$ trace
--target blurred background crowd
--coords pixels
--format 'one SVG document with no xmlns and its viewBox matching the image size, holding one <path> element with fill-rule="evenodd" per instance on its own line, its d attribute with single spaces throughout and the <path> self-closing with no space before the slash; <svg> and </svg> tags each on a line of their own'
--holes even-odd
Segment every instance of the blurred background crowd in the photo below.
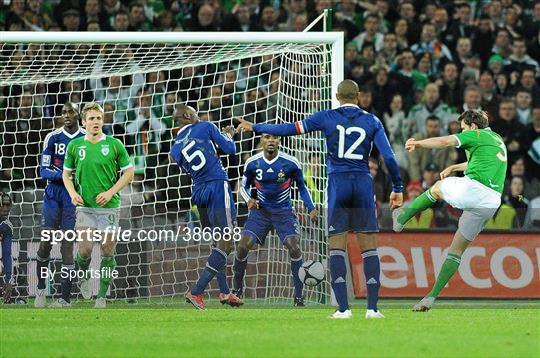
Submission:
<svg viewBox="0 0 540 358">
<path fill-rule="evenodd" d="M 332 30 L 344 32 L 346 38 L 344 76 L 355 80 L 360 86 L 359 105 L 382 119 L 405 179 L 407 197 L 410 202 L 438 179 L 440 171 L 452 164 L 467 160 L 464 151 L 452 148 L 406 153 L 403 145 L 408 137 L 425 138 L 459 132 L 458 114 L 467 109 L 483 109 L 489 112 L 490 127 L 504 138 L 508 151 L 508 171 L 502 208 L 488 226 L 494 228 L 520 228 L 540 225 L 540 2 L 501 0 L 488 1 L 308 0 L 203 0 L 141 0 L 132 2 L 116 0 L 4 0 L 0 14 L 0 26 L 12 31 L 301 31 L 327 8 L 333 9 Z M 98 100 L 106 111 L 105 133 L 121 136 L 133 156 L 138 172 L 134 186 L 127 189 L 130 203 L 167 202 L 172 208 L 189 195 L 189 181 L 170 165 L 167 153 L 175 131 L 171 116 L 174 104 L 180 101 L 195 105 L 204 119 L 222 123 L 221 119 L 250 113 L 249 121 L 264 122 L 275 118 L 279 60 L 271 57 L 261 57 L 248 63 L 240 61 L 233 67 L 202 66 L 129 76 L 114 76 L 97 80 L 73 81 L 26 87 L 1 88 L 0 139 L 2 145 L 0 178 L 7 191 L 44 185 L 38 179 L 37 168 L 40 143 L 49 131 L 61 125 L 58 106 L 68 100 L 77 103 Z M 440 208 L 426 211 L 409 224 L 410 228 L 455 227 L 459 214 L 441 204 Z M 368 163 L 374 179 L 379 207 L 385 206 L 391 187 L 385 168 L 375 153 Z M 320 198 L 319 164 L 324 158 L 313 156 L 306 165 L 306 179 L 313 195 Z M 245 140 L 244 157 L 229 160 L 231 178 L 238 178 L 254 143 Z M 32 55 L 31 47 L 24 52 L 13 51 L 11 57 Z M 251 70 L 259 74 L 255 84 L 250 81 Z M 312 31 L 322 31 L 321 22 Z M 188 192 L 175 190 L 181 184 Z M 40 49 L 36 47 L 34 55 L 38 58 Z"/>
</svg>

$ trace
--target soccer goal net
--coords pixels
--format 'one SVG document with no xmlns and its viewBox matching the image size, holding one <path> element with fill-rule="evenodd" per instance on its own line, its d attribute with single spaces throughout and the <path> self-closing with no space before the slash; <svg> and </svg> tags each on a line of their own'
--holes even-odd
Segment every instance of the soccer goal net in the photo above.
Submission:
<svg viewBox="0 0 540 358">
<path fill-rule="evenodd" d="M 191 181 L 169 158 L 168 154 L 177 131 L 172 120 L 173 107 L 177 103 L 189 104 L 197 110 L 201 118 L 212 122 L 221 128 L 234 123 L 234 117 L 242 117 L 255 123 L 280 123 L 297 121 L 314 112 L 332 107 L 331 95 L 342 78 L 343 50 L 343 35 L 334 33 L 95 33 L 2 33 L 0 87 L 2 92 L 0 118 L 1 190 L 9 193 L 15 201 L 10 217 L 14 230 L 13 246 L 15 294 L 24 297 L 34 297 L 37 283 L 35 260 L 41 236 L 40 232 L 45 182 L 39 177 L 39 158 L 45 136 L 63 125 L 61 114 L 63 104 L 69 101 L 81 106 L 90 101 L 98 101 L 105 110 L 105 133 L 117 137 L 125 144 L 135 167 L 135 180 L 122 191 L 121 228 L 132 230 L 129 242 L 118 242 L 116 259 L 118 274 L 109 291 L 109 298 L 137 301 L 161 302 L 181 297 L 196 281 L 210 251 L 210 243 L 171 239 L 167 232 L 178 232 L 179 228 L 198 228 L 198 213 L 191 200 Z M 267 239 L 266 245 L 250 253 L 246 280 L 245 297 L 273 302 L 292 298 L 293 290 L 288 253 L 273 233 Z M 317 133 L 282 139 L 282 150 L 296 157 L 302 163 L 308 187 L 317 206 L 324 209 L 325 189 L 325 146 Z M 245 160 L 260 150 L 258 136 L 236 134 L 237 156 L 222 156 L 235 196 L 240 228 L 246 219 L 247 209 L 238 191 Z M 303 258 L 322 261 L 326 266 L 326 247 L 324 210 L 316 223 L 310 222 L 298 196 L 293 189 L 293 202 L 299 217 Z M 59 293 L 61 259 L 59 245 L 54 245 L 49 269 L 58 271 L 56 278 L 48 283 L 48 294 Z M 326 302 L 331 291 L 326 281 L 315 288 L 305 288 L 306 299 L 313 302 Z M 92 256 L 92 269 L 99 269 L 100 251 L 96 244 Z M 227 272 L 228 280 L 231 284 L 233 255 L 229 255 Z M 217 287 L 215 279 L 207 293 L 216 297 Z M 95 279 L 93 290 L 97 293 L 98 283 Z"/>
</svg>

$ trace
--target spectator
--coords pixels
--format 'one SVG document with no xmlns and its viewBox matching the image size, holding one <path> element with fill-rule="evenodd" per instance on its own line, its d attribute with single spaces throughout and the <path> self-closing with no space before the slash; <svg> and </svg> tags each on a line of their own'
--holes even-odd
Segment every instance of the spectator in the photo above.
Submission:
<svg viewBox="0 0 540 358">
<path fill-rule="evenodd" d="M 127 16 L 128 9 L 122 4 L 120 0 L 103 0 L 103 5 L 102 9 L 103 11 L 103 15 L 110 26 L 113 27 L 115 26 L 116 19 L 116 14 L 120 12 L 125 12 Z M 115 28 L 117 32 L 117 29 Z M 121 30 L 124 31 L 126 30 Z"/>
<path fill-rule="evenodd" d="M 359 106 L 363 109 L 369 112 L 372 112 L 372 90 L 368 87 L 364 86 L 359 88 L 358 97 Z"/>
<path fill-rule="evenodd" d="M 277 15 L 275 9 L 271 6 L 268 5 L 263 8 L 263 13 L 262 11 L 261 19 L 262 31 L 268 32 L 272 32 L 277 30 Z"/>
<path fill-rule="evenodd" d="M 251 16 L 248 7 L 239 3 L 233 10 L 233 13 L 226 18 L 224 22 L 223 31 L 240 31 L 244 32 L 253 31 L 260 31 L 260 28 L 251 21 Z"/>
<path fill-rule="evenodd" d="M 80 14 L 78 10 L 76 9 L 69 9 L 64 12 L 62 16 L 62 20 L 63 30 L 66 31 L 79 31 L 80 29 Z"/>
<path fill-rule="evenodd" d="M 26 9 L 24 13 L 24 17 L 22 18 L 27 26 L 34 31 L 48 31 L 53 22 L 50 12 L 47 12 L 43 5 L 43 0 L 28 0 Z"/>
<path fill-rule="evenodd" d="M 422 26 L 421 38 L 419 42 L 411 46 L 411 49 L 415 55 L 418 55 L 427 52 L 433 54 L 434 61 L 433 68 L 436 69 L 443 58 L 446 60 L 451 61 L 453 56 L 447 46 L 436 38 L 436 34 L 434 25 L 430 23 L 427 23 Z"/>
<path fill-rule="evenodd" d="M 383 170 L 382 171 L 379 165 L 379 161 L 374 157 L 370 157 L 368 162 L 370 173 L 373 179 L 374 187 L 374 192 L 376 200 L 376 204 L 377 208 L 382 208 L 382 203 L 386 203 L 392 189 L 391 181 Z"/>
<path fill-rule="evenodd" d="M 451 30 L 449 24 L 449 18 L 447 10 L 443 7 L 439 7 L 435 10 L 432 22 L 435 27 L 438 38 L 449 48 L 454 48 L 456 39 L 454 34 Z"/>
<path fill-rule="evenodd" d="M 502 56 L 498 54 L 494 54 L 489 58 L 488 63 L 488 69 L 496 76 L 499 74 L 503 73 L 503 68 L 504 60 Z"/>
<path fill-rule="evenodd" d="M 512 47 L 512 53 L 507 59 L 504 64 L 505 64 L 504 69 L 509 73 L 516 72 L 520 73 L 526 69 L 530 69 L 536 72 L 536 73 L 540 73 L 539 65 L 537 61 L 531 58 L 527 53 L 527 49 L 525 40 L 523 38 L 519 38 L 514 40 Z"/>
<path fill-rule="evenodd" d="M 506 73 L 499 73 L 496 77 L 496 94 L 503 98 L 505 97 L 509 97 L 510 95 L 511 90 L 508 77 Z"/>
<path fill-rule="evenodd" d="M 144 10 L 144 6 L 140 3 L 136 2 L 131 4 L 129 7 L 128 20 L 129 18 L 129 26 L 128 31 L 151 31 L 151 25 L 145 15 Z"/>
<path fill-rule="evenodd" d="M 503 29 L 499 29 L 496 34 L 495 41 L 492 49 L 492 53 L 500 55 L 503 59 L 509 57 L 512 51 L 511 46 L 511 41 L 510 36 L 507 30 Z"/>
<path fill-rule="evenodd" d="M 529 202 L 523 195 L 524 194 L 525 182 L 524 178 L 520 176 L 513 176 L 511 179 L 509 193 L 503 196 L 503 203 L 508 205 L 514 208 L 516 212 L 516 216 L 514 226 L 516 228 L 522 228 L 524 225 L 527 209 Z"/>
<path fill-rule="evenodd" d="M 509 162 L 513 162 L 519 156 L 524 154 L 525 150 L 524 146 L 525 134 L 525 129 L 524 125 L 520 123 L 517 117 L 515 103 L 510 99 L 504 99 L 500 102 L 498 116 L 492 125 L 492 129 L 500 135 L 503 139 L 507 148 Z"/>
<path fill-rule="evenodd" d="M 439 180 L 440 173 L 440 169 L 438 165 L 434 163 L 428 163 L 425 167 L 422 173 L 422 188 L 424 191 L 428 189 L 435 184 L 436 181 Z"/>
<path fill-rule="evenodd" d="M 457 158 L 457 154 L 454 148 L 449 147 L 439 150 L 431 150 L 415 151 L 408 153 L 409 157 L 409 167 L 408 172 L 411 180 L 421 180 L 421 168 L 425 168 L 428 164 L 433 163 L 437 164 L 439 168 L 446 168 L 451 165 L 454 164 Z M 418 140 L 435 137 L 441 135 L 440 127 L 440 120 L 438 117 L 431 115 L 426 118 L 424 129 L 420 132 L 416 133 L 413 137 Z"/>
<path fill-rule="evenodd" d="M 492 76 L 490 72 L 486 71 L 480 75 L 479 85 L 479 89 L 481 93 L 481 102 L 480 106 L 483 110 L 487 111 L 489 116 L 490 120 L 493 120 L 494 116 L 498 109 L 500 98 L 495 92 L 495 84 Z"/>
<path fill-rule="evenodd" d="M 516 92 L 516 99 L 517 115 L 520 122 L 524 125 L 526 125 L 532 121 L 532 98 L 531 94 L 528 90 L 523 88 L 519 88 Z"/>
<path fill-rule="evenodd" d="M 407 118 L 406 135 L 408 138 L 413 133 L 421 131 L 428 117 L 433 116 L 437 117 L 441 127 L 445 132 L 449 122 L 456 118 L 456 116 L 452 109 L 445 103 L 440 100 L 438 86 L 434 83 L 429 83 L 424 90 L 423 102 L 412 107 Z"/>
<path fill-rule="evenodd" d="M 383 40 L 383 45 L 382 50 L 378 52 L 378 58 L 380 63 L 384 63 L 388 66 L 395 66 L 395 63 L 398 52 L 398 47 L 396 35 L 393 33 L 385 33 Z"/>
<path fill-rule="evenodd" d="M 473 42 L 472 47 L 473 52 L 479 55 L 482 63 L 482 68 L 485 68 L 491 55 L 495 36 L 493 30 L 494 26 L 492 21 L 488 15 L 484 15 L 479 18 L 478 26 L 474 28 L 471 37 Z"/>
<path fill-rule="evenodd" d="M 472 33 L 471 18 L 471 6 L 466 2 L 460 2 L 454 9 L 457 16 L 453 22 L 451 28 L 455 38 L 470 38 Z"/>
<path fill-rule="evenodd" d="M 383 47 L 383 41 L 384 35 L 378 32 L 379 22 L 379 17 L 373 14 L 368 14 L 365 19 L 364 24 L 364 32 L 361 33 L 352 40 L 356 45 L 359 51 L 362 51 L 365 45 L 369 44 L 373 45 L 376 51 L 380 51 Z"/>
<path fill-rule="evenodd" d="M 447 62 L 443 68 L 442 79 L 440 79 L 436 82 L 439 87 L 440 97 L 442 101 L 446 103 L 450 106 L 454 108 L 460 108 L 462 101 L 462 94 L 461 89 L 459 85 L 458 78 L 458 68 L 454 62 Z"/>
<path fill-rule="evenodd" d="M 524 69 L 521 74 L 519 82 L 520 85 L 531 93 L 534 103 L 535 104 L 540 104 L 540 92 L 536 83 L 534 71 L 531 69 Z"/>
<path fill-rule="evenodd" d="M 479 87 L 472 85 L 466 88 L 464 92 L 463 102 L 463 111 L 466 111 L 472 109 L 481 109 L 481 105 L 482 97 L 481 91 Z"/>
<path fill-rule="evenodd" d="M 114 26 L 113 26 L 115 31 L 119 31 L 123 32 L 124 31 L 128 31 L 130 25 L 129 22 L 129 17 L 127 13 L 123 11 L 120 11 L 115 14 L 114 19 Z"/>
<path fill-rule="evenodd" d="M 383 122 L 388 133 L 388 137 L 393 149 L 396 154 L 396 158 L 400 167 L 403 168 L 408 168 L 407 153 L 404 146 L 405 140 L 403 132 L 405 121 L 405 114 L 403 110 L 404 105 L 402 96 L 399 94 L 394 94 L 391 99 L 389 107 L 389 111 L 385 112 L 383 116 Z"/>
<path fill-rule="evenodd" d="M 400 18 L 406 21 L 407 25 L 407 40 L 409 45 L 416 43 L 419 39 L 419 35 L 421 31 L 420 23 L 416 21 L 416 11 L 413 2 L 408 0 L 401 2 L 398 8 Z"/>
<path fill-rule="evenodd" d="M 402 51 L 408 48 L 409 48 L 409 41 L 407 37 L 408 29 L 408 24 L 406 20 L 404 19 L 399 19 L 396 23 L 394 27 L 394 31 L 396 35 L 397 45 L 398 49 Z"/>
<path fill-rule="evenodd" d="M 472 56 L 471 49 L 472 51 L 472 44 L 470 38 L 462 37 L 458 39 L 455 51 L 455 59 L 456 63 L 461 70 L 466 67 L 469 60 Z"/>
<path fill-rule="evenodd" d="M 540 136 L 540 104 L 537 104 L 533 107 L 532 122 L 526 126 L 526 140 L 524 144 L 525 148 L 528 148 L 527 157 L 527 172 L 529 173 L 529 177 L 535 178 L 540 182 Z M 540 195 L 540 187 L 537 194 Z"/>
</svg>

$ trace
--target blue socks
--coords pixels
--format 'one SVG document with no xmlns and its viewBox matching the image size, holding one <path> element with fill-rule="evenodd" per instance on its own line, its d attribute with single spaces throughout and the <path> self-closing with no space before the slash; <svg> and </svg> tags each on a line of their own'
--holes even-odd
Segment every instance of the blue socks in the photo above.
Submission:
<svg viewBox="0 0 540 358">
<path fill-rule="evenodd" d="M 222 270 L 221 270 L 216 274 L 216 278 L 218 283 L 220 293 L 227 294 L 231 293 L 227 282 L 226 273 L 226 265 L 225 265 Z"/>
<path fill-rule="evenodd" d="M 48 279 L 45 275 L 45 270 L 43 269 L 47 268 L 48 270 L 48 265 L 49 259 L 47 258 L 42 258 L 38 256 L 37 255 L 36 266 L 36 272 L 38 279 L 38 286 L 37 284 L 38 289 L 45 289 L 46 287 L 46 279 Z"/>
<path fill-rule="evenodd" d="M 362 252 L 363 263 L 363 267 L 365 276 L 367 292 L 367 309 L 373 310 L 377 311 L 377 304 L 379 296 L 380 280 L 380 262 L 378 254 L 377 249 L 371 249 Z"/>
<path fill-rule="evenodd" d="M 70 278 L 71 277 L 72 277 L 71 273 L 73 272 L 75 268 L 75 267 L 74 263 L 70 265 L 63 265 L 64 270 L 62 271 L 64 272 L 69 276 L 67 277 L 63 278 L 61 274 L 61 296 L 66 302 L 70 302 L 71 293 L 72 287 L 72 282 Z"/>
<path fill-rule="evenodd" d="M 227 254 L 219 249 L 217 248 L 212 248 L 211 254 L 209 255 L 206 266 L 200 275 L 199 279 L 194 287 L 192 288 L 191 293 L 194 295 L 199 295 L 203 293 L 209 283 L 217 273 L 225 267 L 227 259 Z"/>
<path fill-rule="evenodd" d="M 347 271 L 345 261 L 345 251 L 337 249 L 334 249 L 329 251 L 329 256 L 331 279 L 331 286 L 334 292 L 337 302 L 339 306 L 339 311 L 343 312 L 349 309 L 347 293 L 346 278 Z"/>
<path fill-rule="evenodd" d="M 243 284 L 247 263 L 247 256 L 243 261 L 235 257 L 234 262 L 233 268 L 234 278 L 234 286 L 235 290 L 243 290 Z"/>
<path fill-rule="evenodd" d="M 298 257 L 300 258 L 295 259 L 291 258 L 291 271 L 293 279 L 295 293 L 295 297 L 298 298 L 302 298 L 303 296 L 303 284 L 299 277 L 298 273 L 301 266 L 302 266 L 303 262 L 302 256 Z"/>
</svg>

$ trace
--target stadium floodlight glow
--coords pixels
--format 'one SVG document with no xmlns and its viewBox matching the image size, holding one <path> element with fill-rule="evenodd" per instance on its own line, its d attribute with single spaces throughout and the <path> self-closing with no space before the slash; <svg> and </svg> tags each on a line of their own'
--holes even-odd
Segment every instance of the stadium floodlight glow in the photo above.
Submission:
<svg viewBox="0 0 540 358">
<path fill-rule="evenodd" d="M 240 115 L 257 122 L 284 123 L 300 120 L 317 111 L 337 107 L 337 86 L 343 79 L 344 35 L 336 32 L 213 33 L 69 32 L 0 32 L 0 84 L 7 98 L 3 121 L 5 129 L 0 135 L 2 161 L 0 169 L 12 173 L 6 189 L 15 197 L 13 212 L 17 237 L 14 246 L 20 273 L 30 290 L 15 290 L 21 295 L 34 295 L 36 286 L 35 261 L 40 226 L 43 183 L 39 180 L 38 160 L 45 135 L 60 125 L 59 109 L 68 100 L 80 105 L 95 99 L 104 106 L 110 129 L 126 146 L 134 163 L 138 179 L 122 192 L 121 227 L 133 231 L 133 241 L 117 243 L 118 278 L 113 282 L 112 298 L 180 297 L 193 284 L 210 248 L 198 242 L 136 240 L 139 230 L 178 230 L 178 226 L 192 227 L 197 218 L 190 201 L 190 182 L 169 162 L 167 154 L 174 135 L 170 109 L 174 102 L 191 103 L 201 115 L 222 127 Z M 246 292 L 249 298 L 276 300 L 292 297 L 293 286 L 291 281 L 288 254 L 273 234 L 267 244 L 249 257 L 258 264 L 250 265 L 246 277 Z M 305 166 L 304 171 L 315 204 L 322 209 L 325 204 L 325 145 L 318 132 L 282 140 L 282 149 L 297 158 Z M 327 245 L 325 219 L 313 224 L 300 215 L 301 245 L 305 260 L 326 261 Z M 243 161 L 255 152 L 256 139 L 248 134 L 237 135 L 238 150 L 235 159 L 225 159 L 237 203 L 242 200 L 237 193 Z M 306 300 L 323 302 L 329 298 L 329 284 L 323 284 L 306 290 Z M 99 264 L 99 246 L 94 246 L 92 264 Z M 59 259 L 59 251 L 56 244 L 50 258 Z M 294 192 L 293 201 L 297 209 L 302 206 Z"/>
</svg>

